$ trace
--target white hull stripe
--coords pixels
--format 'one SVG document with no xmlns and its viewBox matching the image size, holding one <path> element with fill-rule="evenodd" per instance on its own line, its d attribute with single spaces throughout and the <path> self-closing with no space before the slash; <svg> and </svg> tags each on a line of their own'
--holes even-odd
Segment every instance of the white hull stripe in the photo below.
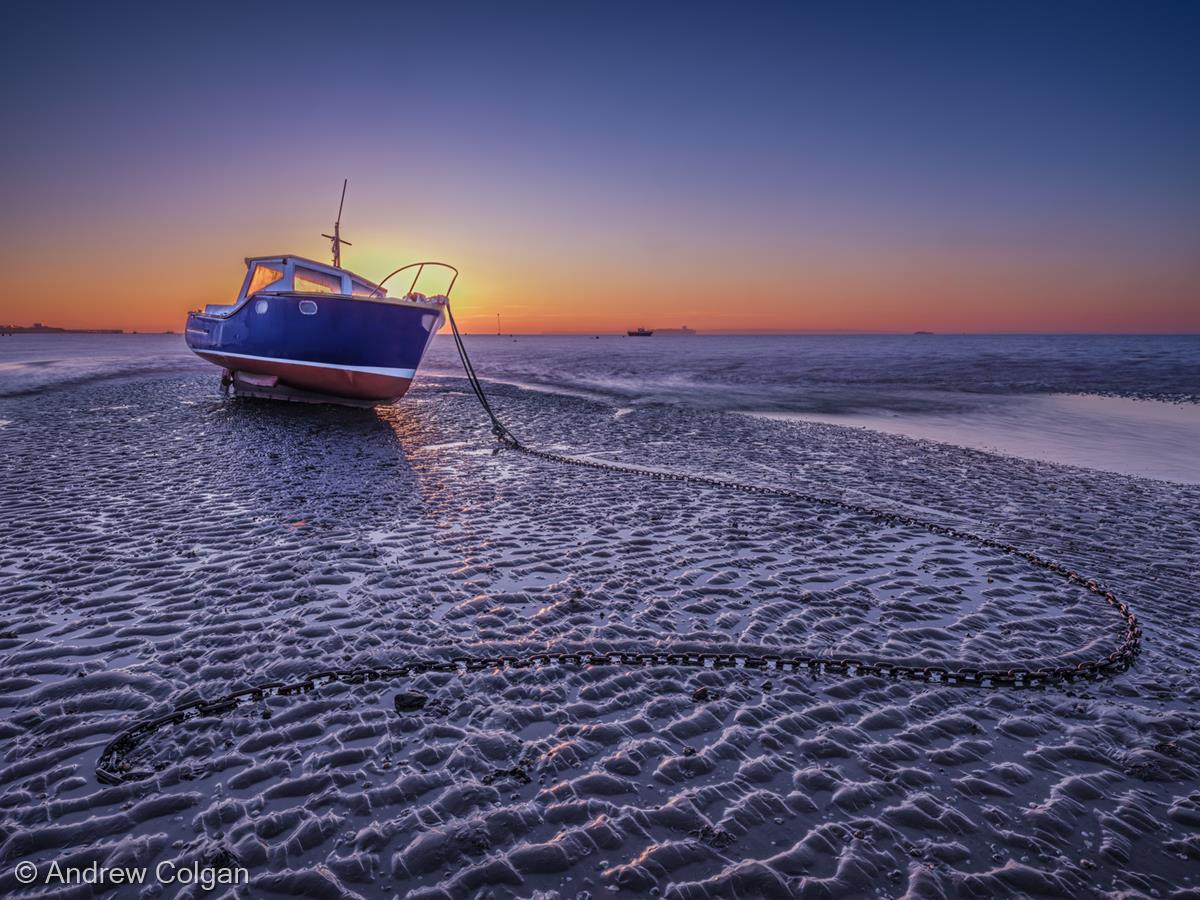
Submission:
<svg viewBox="0 0 1200 900">
<path fill-rule="evenodd" d="M 198 355 L 222 358 L 241 359 L 306 367 L 328 369 L 409 379 L 415 378 L 415 369 L 403 368 L 375 367 L 325 363 L 310 361 L 279 358 L 233 353 L 224 351 L 202 350 L 195 350 Z"/>
</svg>

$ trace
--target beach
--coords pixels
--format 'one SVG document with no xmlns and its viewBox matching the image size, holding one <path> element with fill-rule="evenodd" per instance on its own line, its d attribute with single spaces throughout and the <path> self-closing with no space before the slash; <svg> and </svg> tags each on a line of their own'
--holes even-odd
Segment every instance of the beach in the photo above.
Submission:
<svg viewBox="0 0 1200 900">
<path fill-rule="evenodd" d="M 642 666 L 555 665 L 320 686 L 157 731 L 131 761 L 152 775 L 105 785 L 94 775 L 103 747 L 132 722 L 168 713 L 175 705 L 332 669 L 384 666 L 415 658 L 672 648 L 786 654 L 788 651 L 935 666 L 1072 662 L 1105 654 L 1120 618 L 1095 596 L 1011 556 L 906 525 L 817 504 L 555 464 L 497 447 L 465 380 L 455 374 L 452 345 L 438 339 L 416 385 L 397 406 L 368 410 L 250 401 L 222 397 L 215 370 L 185 352 L 178 336 L 15 336 L 0 342 L 0 893 L 17 891 L 12 866 L 22 860 L 152 866 L 192 862 L 249 871 L 228 896 L 493 897 L 1188 896 L 1200 889 L 1200 491 L 1188 451 L 1196 425 L 1196 339 L 986 345 L 982 358 L 1041 360 L 1022 369 L 980 364 L 980 345 L 943 336 L 862 337 L 867 343 L 798 344 L 773 339 L 472 337 L 467 340 L 495 408 L 526 444 L 568 455 L 784 488 L 915 518 L 1021 547 L 1100 581 L 1137 612 L 1145 646 L 1129 671 L 1104 679 L 1027 690 L 962 688 L 864 676 Z M 1015 408 L 1084 395 L 1084 406 L 1056 406 L 1040 414 L 1065 423 L 1056 441 L 994 450 Z M 928 427 L 960 417 L 990 429 L 976 447 Z M 1094 422 L 1123 433 L 1118 453 Z"/>
</svg>

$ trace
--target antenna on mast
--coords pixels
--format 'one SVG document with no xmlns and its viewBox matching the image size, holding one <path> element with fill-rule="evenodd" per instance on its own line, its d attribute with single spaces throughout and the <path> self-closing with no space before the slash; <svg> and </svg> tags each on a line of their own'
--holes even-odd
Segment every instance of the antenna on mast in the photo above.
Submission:
<svg viewBox="0 0 1200 900">
<path fill-rule="evenodd" d="M 348 179 L 344 179 L 343 186 L 337 219 L 335 222 L 334 232 L 332 235 L 323 233 L 321 236 L 331 240 L 332 244 L 333 266 L 341 268 L 340 253 L 340 245 L 345 244 L 348 246 L 352 246 L 351 242 L 344 240 L 340 238 L 340 221 L 346 190 Z"/>
</svg>

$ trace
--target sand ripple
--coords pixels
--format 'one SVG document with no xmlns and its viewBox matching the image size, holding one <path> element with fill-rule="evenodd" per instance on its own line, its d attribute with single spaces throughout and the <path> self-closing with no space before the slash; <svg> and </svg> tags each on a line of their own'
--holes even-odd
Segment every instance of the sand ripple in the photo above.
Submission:
<svg viewBox="0 0 1200 900">
<path fill-rule="evenodd" d="M 1023 693 L 932 688 L 873 677 L 822 680 L 743 671 L 549 669 L 420 676 L 397 686 L 339 684 L 162 732 L 141 751 L 154 779 L 110 788 L 92 778 L 99 750 L 128 720 L 267 680 L 457 647 L 713 643 L 933 662 L 1058 657 L 1112 636 L 1112 610 L 1015 560 L 923 532 L 796 503 L 557 467 L 490 448 L 474 403 L 451 383 L 419 386 L 401 406 L 378 413 L 217 401 L 210 378 L 171 376 L 0 400 L 5 495 L 0 520 L 0 891 L 10 891 L 14 859 L 136 862 L 192 858 L 250 867 L 255 896 L 596 896 L 609 889 L 635 896 L 1056 895 L 1196 890 L 1200 839 L 1196 594 L 1200 492 L 824 426 L 785 425 L 664 407 L 611 416 L 590 401 L 497 388 L 497 402 L 518 436 L 575 453 L 790 486 L 980 531 L 1095 573 L 1138 608 L 1148 647 L 1131 672 L 1115 681 Z M 397 713 L 396 691 L 420 692 L 424 705 Z"/>
</svg>

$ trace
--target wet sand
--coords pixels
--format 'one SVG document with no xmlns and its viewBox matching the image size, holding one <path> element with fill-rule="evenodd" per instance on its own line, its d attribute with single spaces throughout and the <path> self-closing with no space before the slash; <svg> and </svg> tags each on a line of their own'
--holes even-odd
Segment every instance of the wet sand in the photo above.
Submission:
<svg viewBox="0 0 1200 900">
<path fill-rule="evenodd" d="M 406 684 L 334 685 L 297 698 L 273 698 L 252 713 L 191 721 L 148 742 L 138 762 L 158 772 L 151 781 L 101 786 L 93 768 L 102 748 L 124 724 L 188 700 L 326 669 L 464 649 L 718 645 L 944 662 L 1065 657 L 1112 634 L 1112 610 L 1009 559 L 928 534 L 803 504 L 568 468 L 494 450 L 480 413 L 461 380 L 424 380 L 399 406 L 378 412 L 220 400 L 209 371 L 73 385 L 0 401 L 5 500 L 0 515 L 0 893 L 12 892 L 15 860 L 151 865 L 168 858 L 246 865 L 253 883 L 238 896 L 849 896 L 1166 895 L 1196 889 L 1200 855 L 1200 654 L 1194 576 L 1200 556 L 1200 489 L 1016 459 L 862 430 L 655 406 L 621 410 L 590 400 L 495 386 L 495 404 L 520 438 L 550 449 L 791 487 L 908 513 L 1012 542 L 1098 577 L 1137 609 L 1147 645 L 1131 671 L 1110 681 L 1033 691 L 950 689 L 884 680 L 679 669 L 552 669 L 421 676 Z M 401 714 L 392 705 L 398 690 L 421 692 L 425 707 Z"/>
</svg>

